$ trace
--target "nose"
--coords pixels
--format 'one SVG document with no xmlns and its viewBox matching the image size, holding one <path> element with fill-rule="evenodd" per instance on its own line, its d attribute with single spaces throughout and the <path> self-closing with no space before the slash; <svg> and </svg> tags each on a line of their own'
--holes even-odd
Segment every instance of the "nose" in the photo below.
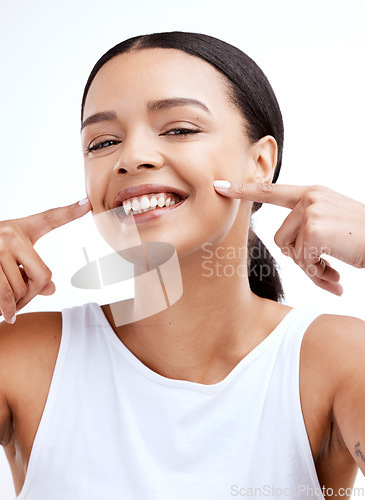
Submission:
<svg viewBox="0 0 365 500">
<path fill-rule="evenodd" d="M 142 170 L 146 168 L 161 168 L 164 163 L 162 155 L 156 150 L 156 145 L 151 137 L 148 137 L 148 134 L 143 134 L 139 133 L 132 136 L 126 137 L 121 145 L 121 152 L 118 160 L 114 167 L 114 172 L 118 175 L 128 173 L 132 175 L 138 174 Z"/>
</svg>

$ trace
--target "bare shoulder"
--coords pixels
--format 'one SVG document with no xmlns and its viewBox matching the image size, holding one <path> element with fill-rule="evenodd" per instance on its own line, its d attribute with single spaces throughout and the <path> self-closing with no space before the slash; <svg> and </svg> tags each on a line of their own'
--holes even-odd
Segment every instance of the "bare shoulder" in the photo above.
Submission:
<svg viewBox="0 0 365 500">
<path fill-rule="evenodd" d="M 355 317 L 329 314 L 324 314 L 317 317 L 308 328 L 303 340 L 303 349 L 309 352 L 314 359 L 321 362 L 322 366 L 330 365 L 337 367 L 338 372 L 348 369 L 349 366 L 353 367 L 355 362 L 363 357 L 365 353 L 365 321 Z"/>
<path fill-rule="evenodd" d="M 322 378 L 328 396 L 328 400 L 332 405 L 335 394 L 339 387 L 344 384 L 350 374 L 353 375 L 358 368 L 363 364 L 365 357 L 365 321 L 355 317 L 329 314 L 324 314 L 317 317 L 308 328 L 303 338 L 301 356 L 301 362 L 303 365 L 303 370 L 315 376 L 318 381 Z"/>
<path fill-rule="evenodd" d="M 19 314 L 14 325 L 10 325 L 5 322 L 0 322 L 0 372 L 5 367 L 10 368 L 13 363 L 21 360 L 26 363 L 32 356 L 48 350 L 52 344 L 59 344 L 61 336 L 62 326 L 62 312 L 52 311 L 50 312 L 36 312 Z"/>
<path fill-rule="evenodd" d="M 11 417 L 17 409 L 18 402 L 28 398 L 28 395 L 34 395 L 44 384 L 48 384 L 53 372 L 57 357 L 60 344 L 62 329 L 62 312 L 53 311 L 51 312 L 38 312 L 19 314 L 14 325 L 10 325 L 5 322 L 0 322 L 0 443 L 5 444 L 10 430 L 9 423 Z"/>
</svg>

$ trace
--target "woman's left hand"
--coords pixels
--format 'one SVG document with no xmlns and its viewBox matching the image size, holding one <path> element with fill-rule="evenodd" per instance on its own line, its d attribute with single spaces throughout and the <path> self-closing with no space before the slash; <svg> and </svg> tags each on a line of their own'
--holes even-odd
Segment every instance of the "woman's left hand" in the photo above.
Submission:
<svg viewBox="0 0 365 500">
<path fill-rule="evenodd" d="M 259 184 L 248 184 L 232 183 L 228 188 L 214 186 L 219 194 L 232 198 L 244 199 L 261 203 L 270 203 L 292 209 L 275 235 L 274 240 L 284 254 L 290 256 L 294 261 L 313 281 L 316 285 L 337 295 L 342 295 L 343 289 L 339 282 L 340 275 L 321 255 L 326 254 L 334 257 L 357 268 L 365 268 L 365 205 L 357 201 L 322 186 L 296 186 L 267 183 Z"/>
</svg>

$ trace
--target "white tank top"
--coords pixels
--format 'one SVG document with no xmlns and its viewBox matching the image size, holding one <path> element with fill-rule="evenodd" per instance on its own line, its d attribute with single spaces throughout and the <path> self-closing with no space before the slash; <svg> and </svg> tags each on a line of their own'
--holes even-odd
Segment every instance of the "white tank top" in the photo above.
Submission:
<svg viewBox="0 0 365 500">
<path fill-rule="evenodd" d="M 251 496 L 255 498 L 303 498 L 324 499 L 317 476 L 301 409 L 299 390 L 299 360 L 302 338 L 308 326 L 321 313 L 293 308 L 269 335 L 240 361 L 224 380 L 211 385 L 166 378 L 146 367 L 117 337 L 98 303 L 89 303 L 62 310 L 62 339 L 48 397 L 32 450 L 25 482 L 18 500 L 218 500 Z"/>
</svg>

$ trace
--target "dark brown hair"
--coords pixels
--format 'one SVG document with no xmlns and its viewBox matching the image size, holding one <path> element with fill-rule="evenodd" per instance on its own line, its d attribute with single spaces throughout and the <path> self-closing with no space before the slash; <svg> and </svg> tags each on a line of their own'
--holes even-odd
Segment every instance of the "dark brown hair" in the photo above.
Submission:
<svg viewBox="0 0 365 500">
<path fill-rule="evenodd" d="M 243 116 L 246 126 L 246 132 L 251 142 L 256 142 L 267 134 L 274 137 L 278 146 L 278 153 L 277 162 L 272 183 L 276 182 L 281 168 L 284 133 L 282 115 L 276 97 L 268 80 L 260 68 L 252 59 L 239 49 L 214 37 L 202 34 L 177 31 L 173 32 L 157 33 L 133 37 L 116 45 L 105 53 L 97 62 L 91 72 L 84 89 L 81 108 L 81 119 L 82 121 L 85 102 L 89 88 L 96 75 L 103 65 L 117 55 L 133 50 L 140 50 L 148 48 L 157 48 L 176 49 L 197 57 L 209 63 L 227 78 L 229 98 Z M 283 289 L 275 260 L 262 242 L 250 227 L 248 243 L 248 273 L 251 290 L 256 294 L 262 297 L 278 301 L 284 297 Z M 258 211 L 262 204 L 254 202 L 252 212 Z"/>
</svg>

